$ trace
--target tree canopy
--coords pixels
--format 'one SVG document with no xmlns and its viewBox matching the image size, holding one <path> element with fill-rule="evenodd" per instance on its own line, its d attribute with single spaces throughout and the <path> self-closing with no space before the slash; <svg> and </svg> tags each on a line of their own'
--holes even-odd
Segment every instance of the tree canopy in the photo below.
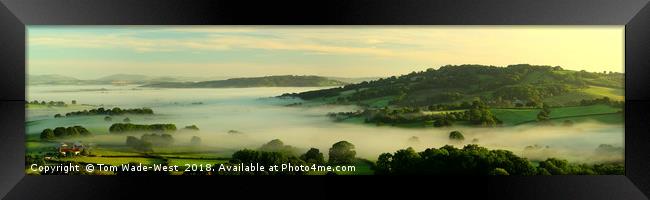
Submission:
<svg viewBox="0 0 650 200">
<path fill-rule="evenodd" d="M 332 165 L 339 165 L 352 164 L 356 155 L 355 146 L 352 144 L 346 141 L 341 141 L 332 145 L 332 146 L 329 150 L 329 164 Z"/>
</svg>

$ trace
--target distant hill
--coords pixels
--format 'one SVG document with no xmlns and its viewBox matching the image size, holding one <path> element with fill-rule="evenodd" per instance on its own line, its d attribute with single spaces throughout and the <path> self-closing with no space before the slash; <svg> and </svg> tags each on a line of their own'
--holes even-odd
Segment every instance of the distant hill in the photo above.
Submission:
<svg viewBox="0 0 650 200">
<path fill-rule="evenodd" d="M 361 77 L 357 78 L 339 77 L 326 77 L 326 78 L 343 82 L 352 84 L 364 82 L 362 81 L 368 81 L 377 80 L 381 78 L 382 77 Z"/>
<path fill-rule="evenodd" d="M 79 80 L 79 79 L 67 76 L 58 75 L 52 74 L 46 74 L 44 75 L 31 75 L 26 77 L 27 79 L 28 84 L 32 85 L 47 84 L 71 84 L 69 85 L 83 84 L 84 82 L 83 80 Z"/>
<path fill-rule="evenodd" d="M 180 82 L 199 81 L 222 80 L 234 77 L 221 76 L 205 77 L 196 77 L 174 76 L 151 76 L 135 74 L 115 74 L 95 79 L 85 79 L 85 80 L 67 76 L 51 74 L 44 75 L 27 75 L 28 84 L 33 85 L 40 85 L 44 84 L 55 85 L 72 85 L 95 84 L 147 84 L 163 82 Z"/>
<path fill-rule="evenodd" d="M 583 98 L 588 100 L 604 97 L 619 101 L 624 100 L 624 74 L 565 70 L 558 66 L 539 66 L 522 64 L 504 67 L 476 65 L 449 65 L 434 69 L 385 78 L 353 84 L 349 84 L 342 87 L 298 93 L 284 94 L 280 97 L 298 97 L 305 100 L 320 101 L 327 103 L 342 104 L 354 104 L 373 107 L 394 106 L 429 106 L 439 104 L 459 104 L 463 102 L 471 102 L 477 97 L 495 107 L 512 107 L 516 104 L 538 103 L 548 103 L 552 105 L 577 105 Z"/>
<path fill-rule="evenodd" d="M 116 74 L 103 77 L 102 77 L 95 80 L 102 81 L 141 81 L 150 79 L 150 77 L 144 75 L 130 74 Z"/>
<path fill-rule="evenodd" d="M 318 76 L 304 76 L 284 75 L 282 76 L 270 76 L 262 77 L 240 78 L 234 78 L 223 80 L 192 82 L 163 82 L 144 85 L 141 87 L 171 88 L 235 88 L 258 87 L 315 87 L 334 86 L 338 86 L 346 84 L 345 82 L 330 79 Z"/>
</svg>

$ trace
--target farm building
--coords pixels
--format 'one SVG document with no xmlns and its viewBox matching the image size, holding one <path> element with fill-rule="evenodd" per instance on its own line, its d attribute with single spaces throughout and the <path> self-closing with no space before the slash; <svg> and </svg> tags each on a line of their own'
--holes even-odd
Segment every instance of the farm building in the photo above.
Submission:
<svg viewBox="0 0 650 200">
<path fill-rule="evenodd" d="M 61 143 L 59 147 L 59 153 L 62 155 L 79 155 L 84 148 L 84 145 L 79 142 L 74 142 L 76 143 L 69 144 L 65 143 Z"/>
</svg>

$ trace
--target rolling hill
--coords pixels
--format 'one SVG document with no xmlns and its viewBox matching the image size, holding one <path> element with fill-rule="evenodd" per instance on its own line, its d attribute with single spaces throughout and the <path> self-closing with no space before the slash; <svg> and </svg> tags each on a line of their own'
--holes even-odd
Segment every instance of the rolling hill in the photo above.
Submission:
<svg viewBox="0 0 650 200">
<path fill-rule="evenodd" d="M 424 71 L 414 72 L 405 75 L 388 77 L 335 88 L 298 93 L 284 94 L 280 97 L 297 97 L 304 100 L 338 104 L 355 104 L 368 107 L 380 107 L 429 106 L 442 104 L 451 105 L 471 102 L 478 97 L 492 107 L 515 107 L 531 103 L 536 104 L 545 103 L 555 106 L 579 105 L 581 100 L 588 100 L 605 97 L 618 101 L 624 100 L 624 74 L 613 72 L 594 72 L 566 70 L 558 66 L 540 66 L 524 64 L 503 67 L 478 65 L 451 65 L 443 66 L 438 69 L 428 69 Z"/>
<path fill-rule="evenodd" d="M 336 86 L 340 86 L 347 83 L 318 76 L 304 76 L 284 75 L 282 76 L 268 76 L 262 77 L 240 78 L 234 78 L 222 80 L 195 82 L 163 82 L 144 85 L 141 87 L 170 88 L 235 88 L 258 87 L 315 87 Z"/>
</svg>

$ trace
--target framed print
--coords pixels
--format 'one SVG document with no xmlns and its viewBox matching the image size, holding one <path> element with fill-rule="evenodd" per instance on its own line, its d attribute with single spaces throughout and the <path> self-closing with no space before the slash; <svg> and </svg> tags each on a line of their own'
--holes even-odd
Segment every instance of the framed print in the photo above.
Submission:
<svg viewBox="0 0 650 200">
<path fill-rule="evenodd" d="M 329 182 L 365 182 L 376 189 L 405 187 L 397 183 L 420 178 L 436 180 L 441 190 L 459 184 L 494 198 L 587 199 L 647 199 L 650 190 L 647 125 L 647 98 L 649 11 L 645 1 L 547 1 L 452 2 L 384 1 L 320 2 L 308 4 L 291 2 L 173 1 L 7 1 L 1 7 L 2 81 L 2 124 L 6 130 L 1 141 L 3 170 L 0 194 L 8 199 L 121 198 L 143 189 L 181 182 L 188 188 L 215 187 L 226 190 L 242 185 L 273 190 L 264 186 L 281 181 L 307 183 L 294 188 L 334 184 Z"/>
</svg>

